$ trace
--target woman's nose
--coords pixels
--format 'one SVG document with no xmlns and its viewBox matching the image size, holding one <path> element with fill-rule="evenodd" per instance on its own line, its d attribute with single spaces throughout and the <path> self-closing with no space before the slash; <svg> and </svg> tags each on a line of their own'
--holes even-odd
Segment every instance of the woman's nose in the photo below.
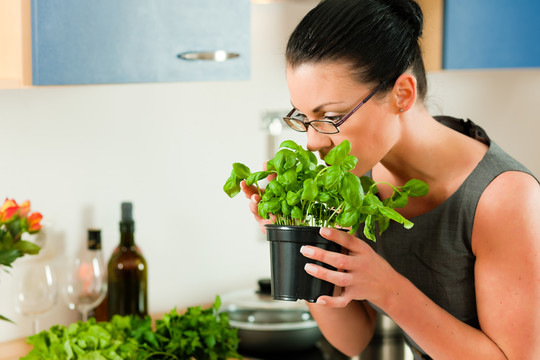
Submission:
<svg viewBox="0 0 540 360">
<path fill-rule="evenodd" d="M 330 146 L 330 140 L 327 134 L 323 134 L 318 132 L 310 125 L 307 130 L 307 149 L 310 151 L 315 152 L 319 151 L 324 148 Z"/>
</svg>

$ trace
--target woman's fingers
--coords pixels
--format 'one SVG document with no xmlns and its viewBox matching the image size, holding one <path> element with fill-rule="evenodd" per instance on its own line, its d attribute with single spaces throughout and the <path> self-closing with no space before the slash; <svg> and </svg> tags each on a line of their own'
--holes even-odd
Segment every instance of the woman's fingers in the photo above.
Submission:
<svg viewBox="0 0 540 360">
<path fill-rule="evenodd" d="M 252 196 L 256 194 L 257 196 L 258 194 L 258 190 L 256 186 L 254 185 L 249 186 L 247 185 L 245 180 L 242 180 L 240 184 L 241 189 L 244 193 L 246 197 L 246 198 L 251 199 Z"/>
<path fill-rule="evenodd" d="M 305 265 L 305 271 L 309 274 L 318 278 L 334 284 L 341 287 L 345 287 L 352 284 L 352 275 L 349 273 L 332 270 L 325 268 L 321 266 L 310 263 Z"/>
<path fill-rule="evenodd" d="M 332 307 L 345 307 L 352 299 L 361 300 L 369 299 L 371 301 L 381 298 L 387 291 L 384 285 L 389 283 L 388 278 L 396 273 L 385 260 L 374 252 L 370 246 L 361 240 L 343 231 L 326 228 L 321 228 L 320 235 L 340 245 L 349 253 L 339 253 L 325 250 L 315 246 L 303 246 L 300 251 L 304 256 L 315 261 L 319 261 L 336 269 L 334 270 L 311 263 L 306 264 L 305 271 L 315 277 L 333 284 L 340 289 L 342 293 L 336 293 L 332 296 L 321 296 L 316 303 Z"/>
<path fill-rule="evenodd" d="M 336 268 L 340 270 L 350 270 L 350 259 L 348 255 L 331 251 L 324 250 L 314 246 L 308 246 L 306 245 L 301 247 L 300 251 L 304 256 L 314 260 L 320 261 Z"/>
<path fill-rule="evenodd" d="M 320 229 L 320 235 L 328 240 L 332 241 L 338 244 L 351 251 L 356 252 L 361 252 L 365 247 L 369 247 L 366 243 L 345 231 L 332 228 L 326 228 L 324 227 Z"/>
</svg>

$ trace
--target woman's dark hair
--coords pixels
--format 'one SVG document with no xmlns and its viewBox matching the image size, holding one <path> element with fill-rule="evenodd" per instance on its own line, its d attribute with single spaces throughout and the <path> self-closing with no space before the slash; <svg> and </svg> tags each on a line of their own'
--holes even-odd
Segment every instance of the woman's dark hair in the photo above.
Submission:
<svg viewBox="0 0 540 360">
<path fill-rule="evenodd" d="M 384 91 L 390 89 L 399 76 L 409 69 L 417 79 L 417 90 L 419 98 L 423 100 L 427 92 L 427 81 L 420 47 L 418 41 L 422 34 L 423 22 L 422 10 L 414 0 L 323 0 L 305 16 L 293 32 L 289 39 L 286 52 L 287 62 L 293 69 L 305 63 L 332 62 L 341 62 L 349 65 L 357 81 L 365 83 L 379 83 L 388 80 L 381 90 Z"/>
</svg>

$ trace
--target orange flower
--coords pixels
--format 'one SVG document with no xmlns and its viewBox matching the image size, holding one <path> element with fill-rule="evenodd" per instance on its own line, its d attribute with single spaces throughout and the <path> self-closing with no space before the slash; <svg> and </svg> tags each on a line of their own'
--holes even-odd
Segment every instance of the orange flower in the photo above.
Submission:
<svg viewBox="0 0 540 360">
<path fill-rule="evenodd" d="M 10 199 L 6 198 L 5 201 L 0 210 L 0 222 L 7 222 L 10 220 L 16 215 L 19 208 L 15 200 Z"/>
<path fill-rule="evenodd" d="M 42 214 L 38 212 L 33 212 L 35 213 L 30 214 L 27 219 L 28 228 L 28 232 L 31 234 L 38 232 L 42 227 L 43 226 L 39 223 L 42 219 Z"/>
<path fill-rule="evenodd" d="M 19 216 L 22 218 L 26 217 L 30 211 L 30 203 L 28 200 L 19 205 Z"/>
<path fill-rule="evenodd" d="M 18 206 L 15 200 L 6 198 L 5 201 L 0 210 L 0 212 L 4 212 L 7 208 L 15 206 L 16 207 Z"/>
</svg>

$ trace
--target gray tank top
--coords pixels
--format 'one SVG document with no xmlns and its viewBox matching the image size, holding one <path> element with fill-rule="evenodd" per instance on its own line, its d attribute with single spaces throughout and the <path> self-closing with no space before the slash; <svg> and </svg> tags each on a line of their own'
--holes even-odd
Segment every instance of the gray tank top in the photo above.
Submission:
<svg viewBox="0 0 540 360">
<path fill-rule="evenodd" d="M 361 229 L 357 232 L 359 236 L 392 265 L 394 269 L 412 282 L 415 286 L 436 303 L 458 319 L 474 327 L 479 328 L 476 305 L 474 275 L 475 257 L 472 251 L 471 244 L 474 216 L 479 199 L 487 186 L 500 174 L 507 171 L 522 171 L 532 175 L 530 171 L 503 151 L 499 146 L 491 141 L 489 149 L 477 166 L 454 194 L 436 208 L 427 213 L 410 219 L 414 224 L 413 228 L 406 230 L 399 224 L 392 222 L 387 230 L 373 242 L 364 238 Z M 421 353 L 423 353 L 406 334 L 404 334 L 407 341 Z M 415 358 L 423 358 L 419 353 Z"/>
</svg>

